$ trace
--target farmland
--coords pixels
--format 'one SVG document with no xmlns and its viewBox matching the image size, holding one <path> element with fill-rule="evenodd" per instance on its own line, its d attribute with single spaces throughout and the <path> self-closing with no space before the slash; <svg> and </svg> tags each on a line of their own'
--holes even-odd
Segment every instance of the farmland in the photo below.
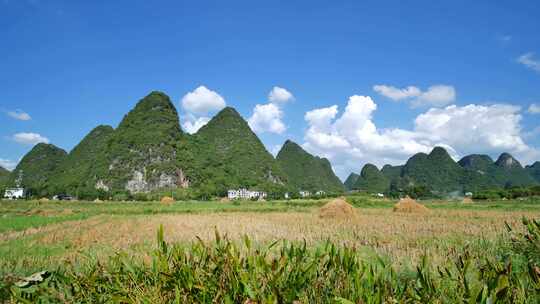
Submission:
<svg viewBox="0 0 540 304">
<path fill-rule="evenodd" d="M 508 296 L 513 300 L 533 303 L 539 297 L 530 297 L 540 286 L 533 278 L 518 275 L 528 271 L 530 256 L 516 248 L 511 240 L 526 232 L 522 218 L 540 219 L 540 199 L 533 199 L 466 203 L 441 201 L 424 201 L 430 212 L 421 214 L 392 212 L 393 201 L 358 196 L 346 198 L 357 210 L 357 217 L 335 219 L 319 218 L 318 210 L 327 200 L 305 200 L 261 202 L 177 202 L 170 205 L 148 202 L 8 202 L 0 202 L 0 274 L 3 299 L 45 297 L 77 300 L 76 288 L 87 290 L 86 296 L 96 301 L 116 298 L 126 302 L 169 302 L 175 300 L 182 302 L 243 302 L 248 300 L 256 302 L 329 301 L 377 302 L 384 299 L 443 302 L 454 296 L 477 300 Z M 13 283 L 21 278 L 46 269 L 51 275 L 46 281 L 29 289 L 16 288 Z M 280 266 L 292 273 L 301 272 L 306 278 L 285 276 L 276 272 Z M 488 263 L 495 272 L 478 274 Z M 356 282 L 367 273 L 372 273 L 371 280 Z M 310 284 L 321 284 L 318 291 L 310 290 Z M 459 284 L 468 284 L 469 291 L 466 295 Z M 496 283 L 487 285 L 491 274 Z M 457 266 L 460 260 L 469 266 Z M 197 282 L 206 282 L 204 286 L 198 286 Z M 514 230 L 509 232 L 505 223 Z"/>
</svg>

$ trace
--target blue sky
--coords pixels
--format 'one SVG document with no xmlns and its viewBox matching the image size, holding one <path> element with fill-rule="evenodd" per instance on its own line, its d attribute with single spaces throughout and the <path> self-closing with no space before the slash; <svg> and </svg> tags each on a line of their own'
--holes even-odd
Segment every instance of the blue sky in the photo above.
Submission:
<svg viewBox="0 0 540 304">
<path fill-rule="evenodd" d="M 355 1 L 90 1 L 0 0 L 0 162 L 11 167 L 38 141 L 48 141 L 69 151 L 94 127 L 101 123 L 115 126 L 137 101 L 153 90 L 162 90 L 170 96 L 181 114 L 181 124 L 210 117 L 224 104 L 235 107 L 253 125 L 258 125 L 257 132 L 270 151 L 290 137 L 313 153 L 330 158 L 338 175 L 343 178 L 351 171 L 359 171 L 364 163 L 402 163 L 411 153 L 427 151 L 435 145 L 447 146 L 455 158 L 474 152 L 496 155 L 508 150 L 526 164 L 540 158 L 540 85 L 540 3 L 533 1 Z M 283 88 L 293 96 L 272 102 L 268 95 L 274 87 Z M 182 107 L 183 98 L 201 86 L 207 88 L 192 96 L 191 107 Z M 257 103 L 261 106 L 259 115 L 253 118 Z M 197 102 L 208 105 L 194 112 Z"/>
</svg>

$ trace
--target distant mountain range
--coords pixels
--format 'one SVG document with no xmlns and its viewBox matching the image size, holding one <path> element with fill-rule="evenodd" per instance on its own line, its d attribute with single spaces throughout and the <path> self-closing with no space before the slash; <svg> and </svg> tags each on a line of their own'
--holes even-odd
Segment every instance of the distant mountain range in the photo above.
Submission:
<svg viewBox="0 0 540 304">
<path fill-rule="evenodd" d="M 138 193 L 170 188 L 195 189 L 214 195 L 224 195 L 227 189 L 242 187 L 277 192 L 307 190 L 312 191 L 343 192 L 344 186 L 334 173 L 328 160 L 313 156 L 291 141 L 286 141 L 276 160 L 265 148 L 263 144 L 236 110 L 229 107 L 223 109 L 207 124 L 196 133 L 192 135 L 183 132 L 180 127 L 178 114 L 169 97 L 162 92 L 153 92 L 144 98 L 125 116 L 116 129 L 109 126 L 97 126 L 69 153 L 51 144 L 38 144 L 26 155 L 11 173 L 0 169 L 0 182 L 7 186 L 13 186 L 17 177 L 22 175 L 22 184 L 36 195 L 42 196 L 60 193 L 90 196 L 105 192 L 110 193 L 126 192 Z"/>
<path fill-rule="evenodd" d="M 530 186 L 540 184 L 540 162 L 536 162 L 532 165 L 524 168 L 513 156 L 503 152 L 495 162 L 489 156 L 475 154 L 466 156 L 457 162 L 453 160 L 445 149 L 441 147 L 435 147 L 429 154 L 421 153 L 414 154 L 403 166 L 396 166 L 386 165 L 380 170 L 372 164 L 366 164 L 359 175 L 352 172 L 345 184 L 347 190 L 357 190 L 369 192 L 386 192 L 419 186 L 425 187 L 434 193 L 442 193 L 475 191 L 516 186 Z"/>
<path fill-rule="evenodd" d="M 287 139 L 275 159 L 265 148 L 260 140 L 237 111 L 230 107 L 224 108 L 195 134 L 191 135 L 181 131 L 178 114 L 169 97 L 161 92 L 152 92 L 141 100 L 122 120 L 116 129 L 110 126 L 97 126 L 69 153 L 53 145 L 40 143 L 24 156 L 12 173 L 0 167 L 0 188 L 14 186 L 17 178 L 22 175 L 22 185 L 35 195 L 43 196 L 61 193 L 90 197 L 106 193 L 145 193 L 163 189 L 183 189 L 197 191 L 211 195 L 224 195 L 228 189 L 241 187 L 277 193 L 304 190 L 338 193 L 346 190 L 360 190 L 370 192 L 385 192 L 419 186 L 425 187 L 435 193 L 446 193 L 456 191 L 473 191 L 501 187 L 534 185 L 540 183 L 540 161 L 524 168 L 521 164 L 508 153 L 503 153 L 495 162 L 488 155 L 469 155 L 456 162 L 452 159 L 444 148 L 436 147 L 429 154 L 421 153 L 415 154 L 402 166 L 385 165 L 381 170 L 371 164 L 366 164 L 359 174 L 352 173 L 343 184 L 334 173 L 329 160 L 311 155 L 296 143 Z"/>
</svg>

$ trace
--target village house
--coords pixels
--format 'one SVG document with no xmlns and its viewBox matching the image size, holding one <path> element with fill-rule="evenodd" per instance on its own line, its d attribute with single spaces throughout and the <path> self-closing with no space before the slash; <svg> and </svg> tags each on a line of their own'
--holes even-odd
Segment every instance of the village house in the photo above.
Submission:
<svg viewBox="0 0 540 304">
<path fill-rule="evenodd" d="M 11 188 L 5 190 L 4 197 L 6 199 L 11 199 L 9 200 L 16 199 L 20 199 L 24 198 L 25 194 L 25 192 L 24 188 Z"/>
<path fill-rule="evenodd" d="M 241 189 L 232 189 L 228 190 L 228 199 L 232 200 L 237 199 L 254 199 L 258 198 L 259 199 L 263 199 L 267 197 L 267 193 L 263 191 L 254 191 L 248 190 L 244 188 L 239 188 Z"/>
<path fill-rule="evenodd" d="M 299 191 L 300 196 L 303 198 L 305 198 L 311 196 L 311 193 L 309 191 L 305 191 L 301 190 L 303 191 Z"/>
</svg>

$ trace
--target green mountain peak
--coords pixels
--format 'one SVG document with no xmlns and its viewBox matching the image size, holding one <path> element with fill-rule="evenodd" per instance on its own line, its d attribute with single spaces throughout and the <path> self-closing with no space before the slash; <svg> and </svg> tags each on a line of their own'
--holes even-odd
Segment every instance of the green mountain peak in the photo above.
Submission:
<svg viewBox="0 0 540 304">
<path fill-rule="evenodd" d="M 20 176 L 22 176 L 22 185 L 33 193 L 39 195 L 42 193 L 47 193 L 46 189 L 50 186 L 51 178 L 55 171 L 64 160 L 67 155 L 66 151 L 51 144 L 39 143 L 32 148 L 21 160 L 15 169 L 11 174 L 7 183 L 14 184 L 16 179 Z"/>
<path fill-rule="evenodd" d="M 445 148 L 438 146 L 436 147 L 434 147 L 432 151 L 428 154 L 428 157 L 433 160 L 442 161 L 452 161 L 453 163 L 453 160 Z"/>
<path fill-rule="evenodd" d="M 186 149 L 191 155 L 191 161 L 187 164 L 190 168 L 189 174 L 193 179 L 195 185 L 204 187 L 210 192 L 223 193 L 228 189 L 242 187 L 272 190 L 276 187 L 283 187 L 286 183 L 286 176 L 274 157 L 270 154 L 257 136 L 250 128 L 248 124 L 234 108 L 228 107 L 223 109 L 195 134 L 190 139 L 190 144 Z"/>
<path fill-rule="evenodd" d="M 347 178 L 344 183 L 345 188 L 349 191 L 354 189 L 354 186 L 360 176 L 361 175 L 359 175 L 355 173 L 351 173 Z"/>
<path fill-rule="evenodd" d="M 290 140 L 287 140 L 277 155 L 276 159 L 285 173 L 293 191 L 306 190 L 314 192 L 321 190 L 328 192 L 342 192 L 345 188 L 333 171 L 330 162 L 325 158 L 314 156 L 304 150 L 301 146 Z"/>
<path fill-rule="evenodd" d="M 510 154 L 505 152 L 501 154 L 497 160 L 496 159 L 495 165 L 505 169 L 523 168 L 519 161 L 518 161 Z"/>
<path fill-rule="evenodd" d="M 109 165 L 107 157 L 107 150 L 109 141 L 115 130 L 110 126 L 104 125 L 100 125 L 89 132 L 83 139 L 67 156 L 54 173 L 52 180 L 52 185 L 50 190 L 55 193 L 67 193 L 78 196 L 90 196 L 95 195 L 97 191 L 96 187 L 101 188 L 98 181 L 106 176 Z M 107 186 L 103 186 L 103 190 L 107 189 Z"/>
<path fill-rule="evenodd" d="M 477 170 L 484 170 L 484 171 L 490 166 L 494 164 L 494 162 L 490 156 L 481 154 L 471 154 L 473 155 L 468 155 L 459 160 L 458 163 L 459 164 L 463 167 L 468 169 Z"/>
<path fill-rule="evenodd" d="M 369 163 L 364 165 L 360 173 L 360 175 L 353 187 L 353 189 L 364 191 L 372 193 L 382 193 L 387 191 L 390 185 L 390 180 L 374 165 Z"/>
</svg>

